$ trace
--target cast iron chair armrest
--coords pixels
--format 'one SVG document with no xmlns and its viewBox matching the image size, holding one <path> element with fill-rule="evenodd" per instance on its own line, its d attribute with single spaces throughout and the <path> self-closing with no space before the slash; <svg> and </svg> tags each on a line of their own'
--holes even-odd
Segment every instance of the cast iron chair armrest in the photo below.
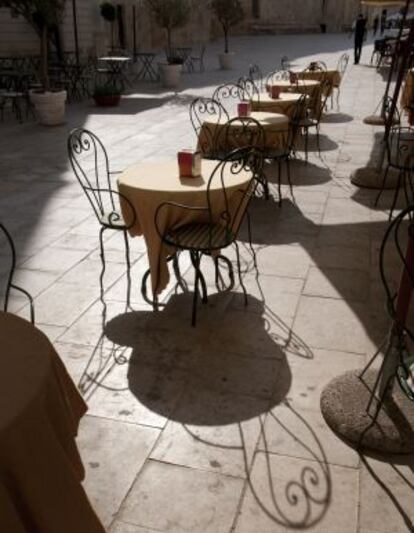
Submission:
<svg viewBox="0 0 414 533">
<path fill-rule="evenodd" d="M 164 202 L 157 207 L 155 214 L 154 220 L 156 229 L 159 236 L 161 240 L 163 239 L 165 234 L 161 231 L 158 223 L 158 219 L 160 211 L 167 206 L 181 209 L 189 211 L 200 212 L 205 212 L 209 213 L 210 209 L 206 206 L 207 207 L 199 207 L 189 206 L 175 202 Z"/>
<path fill-rule="evenodd" d="M 133 217 L 132 221 L 128 224 L 125 223 L 125 229 L 130 229 L 135 224 L 137 220 L 137 216 L 136 211 L 133 205 L 127 197 L 121 193 L 113 189 L 107 188 L 91 188 L 87 189 L 95 193 L 106 193 L 110 195 L 112 201 L 112 196 L 114 194 L 128 204 L 129 209 L 132 211 Z M 109 220 L 111 223 L 111 216 L 117 216 L 119 220 L 119 215 L 116 211 L 112 211 L 109 215 Z"/>
</svg>

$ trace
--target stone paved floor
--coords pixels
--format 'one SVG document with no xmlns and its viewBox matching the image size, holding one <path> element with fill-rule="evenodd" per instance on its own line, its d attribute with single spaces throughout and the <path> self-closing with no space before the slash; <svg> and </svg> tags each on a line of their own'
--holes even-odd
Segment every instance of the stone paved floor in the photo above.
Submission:
<svg viewBox="0 0 414 533">
<path fill-rule="evenodd" d="M 400 533 L 413 530 L 413 458 L 390 458 L 387 462 L 361 457 L 329 431 L 320 413 L 319 400 L 322 387 L 340 372 L 362 366 L 386 331 L 387 323 L 378 276 L 377 251 L 386 227 L 387 212 L 372 208 L 373 193 L 353 187 L 348 180 L 351 171 L 375 158 L 374 142 L 379 131 L 362 124 L 361 118 L 374 110 L 384 89 L 384 77 L 368 66 L 370 50 L 367 46 L 361 66 L 350 65 L 342 89 L 340 111 L 330 110 L 322 127 L 323 149 L 321 159 L 313 148 L 308 166 L 299 161 L 293 165 L 294 204 L 285 185 L 283 206 L 257 199 L 252 203 L 253 239 L 257 255 L 259 276 L 255 272 L 243 232 L 241 236 L 244 278 L 251 300 L 245 310 L 238 287 L 232 294 L 214 294 L 209 263 L 204 264 L 212 294 L 209 305 L 200 310 L 197 329 L 191 329 L 189 295 L 167 294 L 165 311 L 156 315 L 144 304 L 138 288 L 147 263 L 143 239 L 132 240 L 134 313 L 125 310 L 125 269 L 122 242 L 117 235 L 107 235 L 108 268 L 105 277 L 107 316 L 103 325 L 98 282 L 100 267 L 96 223 L 68 164 L 65 141 L 71 127 L 83 125 L 97 133 L 106 144 L 114 170 L 136 161 L 173 158 L 179 148 L 195 145 L 188 118 L 188 104 L 194 94 L 209 95 L 219 82 L 238 78 L 254 60 L 266 71 L 277 66 L 285 53 L 298 68 L 317 58 L 334 67 L 340 54 L 349 49 L 351 42 L 345 35 L 234 38 L 232 47 L 238 52 L 235 71 L 224 73 L 215 69 L 216 44 L 210 47 L 206 74 L 184 76 L 183 91 L 176 95 L 165 93 L 150 84 L 142 84 L 114 110 L 101 110 L 88 103 L 70 105 L 67 125 L 49 130 L 30 123 L 18 125 L 9 118 L 0 127 L 0 217 L 14 235 L 19 255 L 18 281 L 34 294 L 38 326 L 48 334 L 88 402 L 89 412 L 82 422 L 78 441 L 87 471 L 85 488 L 100 518 L 111 533 L 187 532 L 192 533 L 269 533 L 302 530 L 327 533 Z M 26 314 L 22 299 L 12 300 L 15 311 Z M 389 195 L 384 195 L 383 209 L 389 204 Z M 97 384 L 87 378 L 94 372 Z"/>
</svg>

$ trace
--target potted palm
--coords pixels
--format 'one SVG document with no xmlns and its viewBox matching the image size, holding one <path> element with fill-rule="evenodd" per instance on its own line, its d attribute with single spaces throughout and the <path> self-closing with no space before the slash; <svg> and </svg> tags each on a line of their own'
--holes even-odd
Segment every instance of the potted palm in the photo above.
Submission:
<svg viewBox="0 0 414 533">
<path fill-rule="evenodd" d="M 178 86 L 180 81 L 180 76 L 183 62 L 181 58 L 175 56 L 172 44 L 172 34 L 174 29 L 180 28 L 186 25 L 189 19 L 191 11 L 190 6 L 190 0 L 146 0 L 148 6 L 152 14 L 154 20 L 161 28 L 165 30 L 167 38 L 167 61 L 159 64 L 160 73 L 162 82 L 165 87 L 174 88 Z"/>
<path fill-rule="evenodd" d="M 0 0 L 0 7 L 5 7 L 10 9 L 15 16 L 23 16 L 40 38 L 40 51 L 41 59 L 39 76 L 42 86 L 39 90 L 31 91 L 30 98 L 34 106 L 40 123 L 44 125 L 57 125 L 64 122 L 65 113 L 66 91 L 60 89 L 56 90 L 51 87 L 48 70 L 49 67 L 48 62 L 49 36 L 52 30 L 56 28 L 60 22 L 63 16 L 65 4 L 65 0 Z"/>
<path fill-rule="evenodd" d="M 229 52 L 229 35 L 231 28 L 243 20 L 244 16 L 244 12 L 240 0 L 211 0 L 210 6 L 220 25 L 221 25 L 224 37 L 224 53 L 219 54 L 219 62 L 221 68 L 227 70 L 232 68 L 232 61 L 234 54 Z"/>
</svg>

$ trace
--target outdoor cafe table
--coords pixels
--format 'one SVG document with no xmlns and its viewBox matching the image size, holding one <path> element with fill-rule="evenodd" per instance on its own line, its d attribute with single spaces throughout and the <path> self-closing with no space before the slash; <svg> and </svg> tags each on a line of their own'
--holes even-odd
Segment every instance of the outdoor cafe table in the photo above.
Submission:
<svg viewBox="0 0 414 533">
<path fill-rule="evenodd" d="M 99 58 L 99 62 L 107 64 L 108 72 L 108 82 L 113 84 L 116 88 L 120 84 L 122 89 L 124 89 L 126 84 L 128 84 L 128 81 L 124 73 L 124 70 L 129 62 L 131 61 L 131 58 L 123 56 L 106 56 Z"/>
<path fill-rule="evenodd" d="M 129 230 L 131 236 L 143 235 L 146 241 L 153 293 L 159 293 L 167 287 L 169 280 L 169 275 L 167 259 L 174 252 L 172 248 L 162 243 L 155 224 L 156 209 L 165 202 L 173 202 L 193 207 L 207 207 L 207 186 L 211 175 L 219 161 L 202 160 L 202 177 L 194 178 L 180 178 L 177 159 L 169 162 L 151 163 L 138 163 L 126 169 L 118 178 L 118 190 L 133 206 L 137 215 L 136 222 Z M 194 222 L 208 222 L 208 212 L 201 212 L 185 210 L 172 206 L 168 206 L 159 212 L 158 225 L 161 232 Z M 240 198 L 240 191 L 251 183 L 251 174 L 244 171 L 233 174 L 226 166 L 224 181 L 226 185 L 226 194 L 231 212 L 233 204 L 235 209 L 239 206 Z M 217 214 L 217 221 L 225 207 L 225 199 L 221 180 L 218 175 L 210 184 L 210 194 L 213 216 Z M 121 208 L 126 224 L 131 216 L 131 209 L 121 197 Z"/>
<path fill-rule="evenodd" d="M 261 93 L 259 99 L 252 99 L 251 102 L 253 111 L 261 111 L 265 112 L 282 114 L 288 116 L 290 120 L 293 116 L 298 101 L 302 95 L 301 93 L 291 93 L 287 92 L 285 93 L 280 93 L 279 98 L 275 99 L 271 98 L 268 93 Z"/>
<path fill-rule="evenodd" d="M 55 350 L 45 335 L 25 319 L 0 311 L 0 531 L 6 533 L 26 533 L 31 532 L 54 533 L 104 533 L 104 529 L 95 514 L 81 485 L 85 473 L 75 441 L 79 422 L 87 408 Z"/>
<path fill-rule="evenodd" d="M 308 95 L 311 99 L 309 105 L 312 110 L 316 113 L 320 109 L 321 103 L 321 91 L 319 90 L 320 82 L 316 80 L 301 80 L 299 79 L 295 82 L 291 82 L 288 80 L 282 80 L 274 81 L 271 86 L 265 88 L 270 91 L 272 87 L 278 87 L 282 92 L 286 92 L 299 93 Z"/>
<path fill-rule="evenodd" d="M 300 80 L 312 80 L 316 81 L 321 82 L 326 80 L 330 82 L 332 86 L 332 88 L 336 88 L 340 86 L 341 80 L 341 76 L 340 72 L 336 69 L 332 70 L 323 71 L 319 70 L 315 70 L 297 71 L 295 73 Z"/>
<path fill-rule="evenodd" d="M 251 118 L 255 119 L 263 127 L 265 134 L 265 148 L 274 149 L 278 149 L 285 148 L 288 139 L 289 119 L 286 115 L 276 113 L 260 111 L 255 111 L 251 113 Z M 211 146 L 211 140 L 220 143 L 220 139 L 227 140 L 231 139 L 231 135 L 227 136 L 221 134 L 227 123 L 227 117 L 212 115 L 204 121 L 198 139 L 198 147 L 202 154 L 207 156 L 216 150 L 221 150 L 228 151 L 238 147 L 237 145 L 233 146 Z M 240 126 L 241 122 L 236 122 L 231 125 L 236 128 Z"/>
</svg>

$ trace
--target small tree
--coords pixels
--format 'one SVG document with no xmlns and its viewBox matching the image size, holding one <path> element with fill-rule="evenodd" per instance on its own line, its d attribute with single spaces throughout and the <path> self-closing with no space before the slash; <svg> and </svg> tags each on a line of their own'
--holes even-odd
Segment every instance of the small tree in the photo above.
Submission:
<svg viewBox="0 0 414 533">
<path fill-rule="evenodd" d="M 109 23 L 110 23 L 111 33 L 111 49 L 115 48 L 114 47 L 114 23 L 117 17 L 117 12 L 115 7 L 112 3 L 108 2 L 104 2 L 100 7 L 100 13 L 103 19 Z"/>
<path fill-rule="evenodd" d="M 225 53 L 229 53 L 229 37 L 230 29 L 244 19 L 244 12 L 240 0 L 212 0 L 210 6 L 222 28 L 224 36 L 225 46 Z"/>
<path fill-rule="evenodd" d="M 172 45 L 172 33 L 174 29 L 180 28 L 186 25 L 190 17 L 191 8 L 190 0 L 146 0 L 146 2 L 151 11 L 154 21 L 162 28 L 166 31 L 167 37 L 167 53 L 168 57 L 171 57 Z"/>
<path fill-rule="evenodd" d="M 50 82 L 48 72 L 48 59 L 49 37 L 50 30 L 57 27 L 61 21 L 63 16 L 65 5 L 65 0 L 0 0 L 0 7 L 5 7 L 10 9 L 12 13 L 23 16 L 40 38 L 40 52 L 41 58 L 40 75 L 42 84 L 45 91 L 50 91 Z"/>
</svg>

